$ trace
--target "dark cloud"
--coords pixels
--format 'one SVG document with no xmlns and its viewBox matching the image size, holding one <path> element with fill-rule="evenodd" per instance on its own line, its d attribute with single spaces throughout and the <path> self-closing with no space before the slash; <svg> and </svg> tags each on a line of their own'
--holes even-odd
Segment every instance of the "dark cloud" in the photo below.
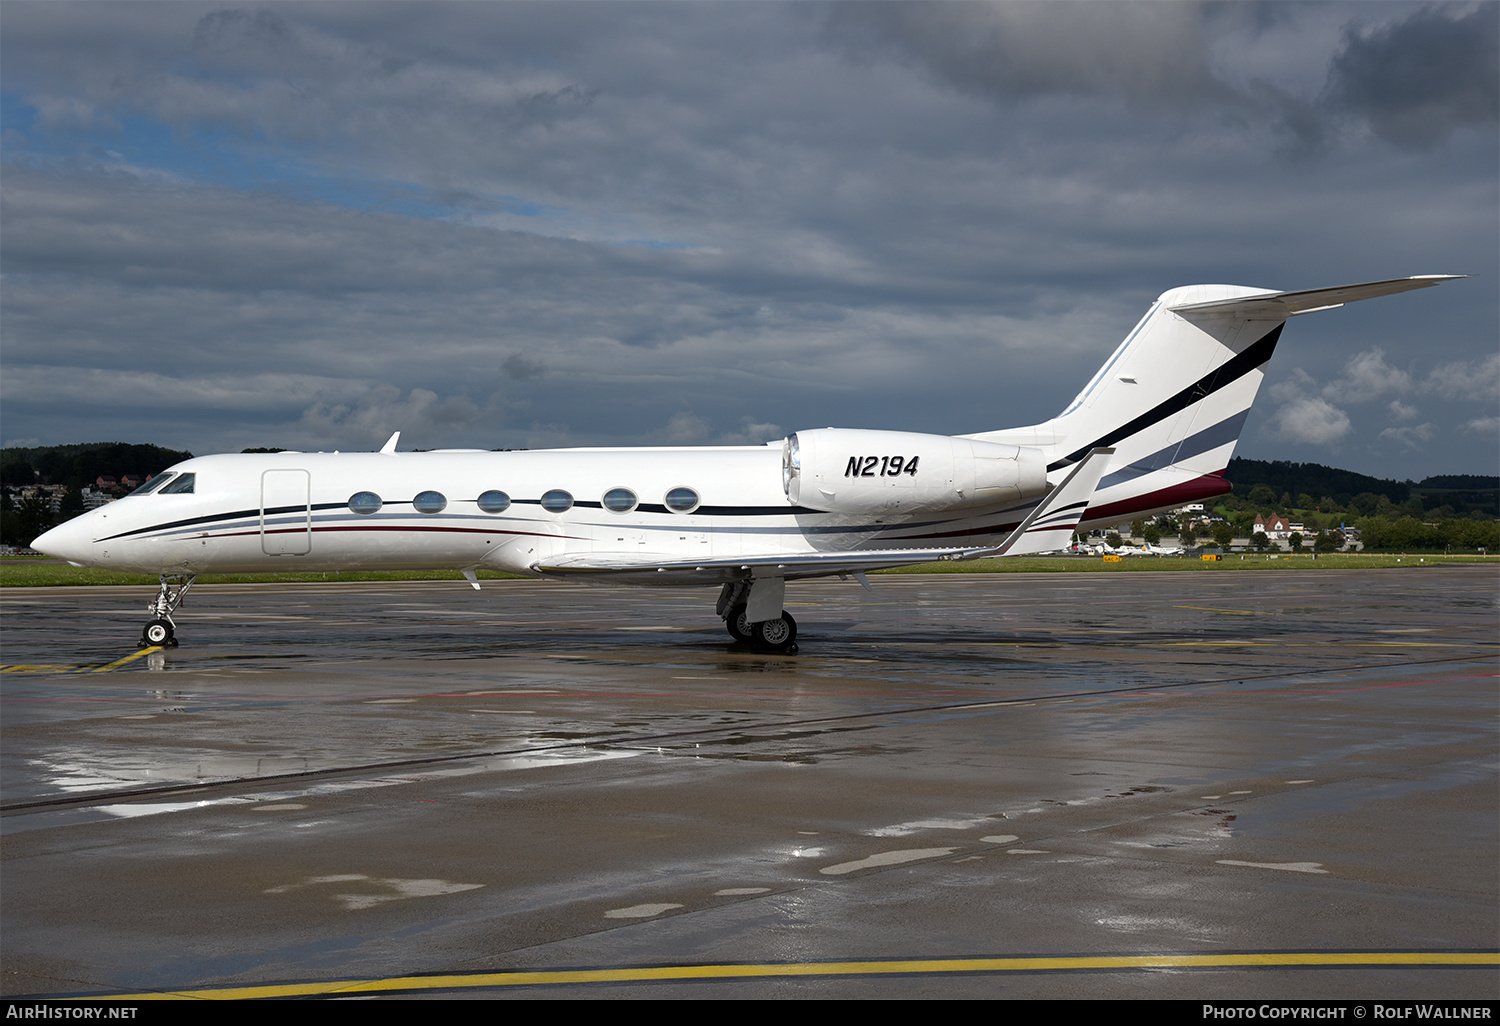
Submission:
<svg viewBox="0 0 1500 1026">
<path fill-rule="evenodd" d="M 217 10 L 203 16 L 192 29 L 192 47 L 205 50 L 222 52 L 242 45 L 282 45 L 289 41 L 290 33 L 285 23 L 273 10 L 263 8 L 252 11 L 237 9 Z"/>
<path fill-rule="evenodd" d="M 1500 3 L 1482 2 L 1475 5 L 1427 6 L 1396 22 L 1369 29 L 1352 26 L 1345 33 L 1342 49 L 1332 60 L 1326 99 L 1330 104 L 1366 120 L 1378 135 L 1396 145 L 1411 148 L 1429 148 L 1443 143 L 1459 128 L 1495 124 L 1500 117 Z"/>
<path fill-rule="evenodd" d="M 1330 65 L 1406 38 L 1423 17 L 1470 25 L 1474 9 L 1385 4 L 658 5 L 654 4 L 47 4 L 1 4 L 0 69 L 6 104 L 0 201 L 5 434 L 49 442 L 124 436 L 195 450 L 377 446 L 395 429 L 416 447 L 626 443 L 679 438 L 756 440 L 823 423 L 958 432 L 1043 421 L 1071 397 L 1161 290 L 1199 280 L 1294 288 L 1422 272 L 1475 271 L 1471 281 L 1292 322 L 1268 384 L 1299 369 L 1323 384 L 1350 380 L 1350 356 L 1378 348 L 1416 384 L 1483 363 L 1496 348 L 1497 175 L 1494 118 L 1427 148 L 1399 150 L 1369 133 L 1332 130 L 1367 109 L 1327 91 Z M 1410 422 L 1433 425 L 1428 455 L 1452 452 L 1453 466 L 1364 465 L 1383 474 L 1465 470 L 1494 447 L 1472 428 L 1494 409 L 1467 394 Z M 1391 392 L 1376 399 L 1337 398 L 1345 451 L 1402 461 L 1409 439 L 1387 438 Z M 1287 426 L 1266 401 L 1247 427 L 1245 454 L 1283 459 Z M 1308 141 L 1293 162 L 1277 154 L 1291 134 Z M 1336 402 L 1307 385 L 1301 398 Z"/>
<path fill-rule="evenodd" d="M 511 354 L 502 364 L 503 371 L 508 378 L 519 381 L 533 380 L 541 377 L 545 369 L 541 362 L 528 359 L 520 354 Z"/>
<path fill-rule="evenodd" d="M 1234 95 L 1212 71 L 1205 27 L 1207 4 L 1188 2 L 969 3 L 965 2 L 907 3 L 837 3 L 828 21 L 836 37 L 855 45 L 883 44 L 913 56 L 936 74 L 962 87 L 1013 101 L 1057 93 L 1108 97 L 1151 106 L 1192 106 Z"/>
</svg>

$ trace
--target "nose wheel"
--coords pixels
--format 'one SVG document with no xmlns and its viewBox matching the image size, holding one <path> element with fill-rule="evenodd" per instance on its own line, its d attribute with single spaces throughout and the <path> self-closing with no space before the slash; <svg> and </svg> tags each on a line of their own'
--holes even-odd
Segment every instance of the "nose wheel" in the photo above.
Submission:
<svg viewBox="0 0 1500 1026">
<path fill-rule="evenodd" d="M 144 627 L 140 643 L 142 647 L 175 647 L 179 644 L 175 638 L 175 623 L 172 618 L 172 612 L 181 605 L 186 594 L 196 579 L 196 575 L 164 575 L 159 576 L 160 584 L 157 596 L 147 607 L 151 617 Z"/>
<path fill-rule="evenodd" d="M 142 647 L 174 647 L 178 644 L 174 636 L 174 626 L 170 621 L 163 619 L 152 619 L 145 625 L 141 641 Z"/>
</svg>

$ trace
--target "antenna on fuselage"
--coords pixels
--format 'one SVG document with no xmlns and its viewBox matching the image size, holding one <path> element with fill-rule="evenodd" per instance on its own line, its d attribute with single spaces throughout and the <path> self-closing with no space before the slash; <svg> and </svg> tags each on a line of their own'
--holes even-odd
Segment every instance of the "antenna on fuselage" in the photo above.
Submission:
<svg viewBox="0 0 1500 1026">
<path fill-rule="evenodd" d="M 395 454 L 397 445 L 401 432 L 398 430 L 392 434 L 386 443 L 379 451 L 382 454 Z"/>
</svg>

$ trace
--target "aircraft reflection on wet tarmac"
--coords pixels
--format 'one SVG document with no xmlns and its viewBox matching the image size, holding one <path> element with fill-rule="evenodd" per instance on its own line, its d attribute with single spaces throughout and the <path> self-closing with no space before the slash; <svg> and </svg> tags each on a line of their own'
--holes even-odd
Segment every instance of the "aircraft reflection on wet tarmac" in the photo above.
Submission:
<svg viewBox="0 0 1500 1026">
<path fill-rule="evenodd" d="M 522 581 L 474 592 L 449 584 L 199 588 L 182 619 L 192 644 L 128 661 L 129 613 L 107 628 L 105 610 L 129 610 L 120 588 L 7 591 L 0 756 L 4 988 L 12 996 L 294 985 L 451 972 L 472 976 L 452 987 L 507 988 L 471 974 L 611 967 L 912 962 L 911 972 L 675 974 L 664 969 L 613 979 L 611 995 L 659 994 L 692 980 L 693 994 L 1495 997 L 1500 833 L 1494 755 L 1496 587 L 1489 567 L 1363 572 L 887 577 L 866 592 L 837 582 L 806 586 L 796 613 L 812 653 L 790 658 L 732 650 L 690 597 L 662 597 L 644 629 L 632 594 Z M 1015 957 L 1121 957 L 1115 968 L 1055 965 L 1047 975 L 1017 974 Z M 1144 960 L 1164 955 L 1225 958 L 1213 968 L 1143 973 Z M 551 978 L 544 994 L 589 993 L 604 977 Z M 1265 951 L 1299 954 L 1298 969 L 1244 961 Z M 997 962 L 988 968 L 920 969 L 974 957 Z"/>
</svg>

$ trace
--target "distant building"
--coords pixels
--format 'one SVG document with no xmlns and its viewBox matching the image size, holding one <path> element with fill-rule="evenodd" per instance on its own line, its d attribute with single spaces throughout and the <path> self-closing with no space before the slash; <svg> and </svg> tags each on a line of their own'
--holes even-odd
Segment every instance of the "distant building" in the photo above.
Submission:
<svg viewBox="0 0 1500 1026">
<path fill-rule="evenodd" d="M 1292 525 L 1278 515 L 1273 515 L 1269 521 L 1257 514 L 1252 530 L 1252 535 L 1256 532 L 1264 532 L 1268 539 L 1283 541 L 1287 540 L 1294 529 L 1300 529 L 1300 525 Z"/>
</svg>

